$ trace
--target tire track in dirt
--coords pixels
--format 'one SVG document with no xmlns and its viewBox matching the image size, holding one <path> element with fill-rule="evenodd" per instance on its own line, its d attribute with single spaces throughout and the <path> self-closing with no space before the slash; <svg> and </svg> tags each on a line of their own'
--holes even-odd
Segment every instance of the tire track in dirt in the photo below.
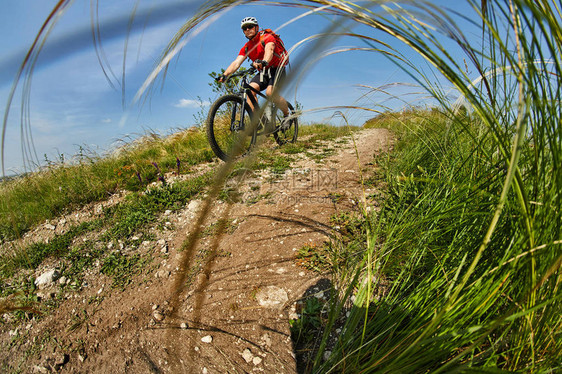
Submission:
<svg viewBox="0 0 562 374">
<path fill-rule="evenodd" d="M 337 212 L 355 209 L 363 194 L 359 179 L 360 174 L 373 171 L 368 165 L 375 153 L 389 148 L 390 140 L 388 132 L 380 129 L 369 129 L 356 135 L 355 143 L 350 140 L 340 146 L 339 152 L 319 164 L 307 158 L 297 161 L 294 167 L 279 180 L 270 183 L 254 184 L 260 187 L 258 195 L 267 197 L 252 205 L 241 203 L 231 204 L 228 216 L 233 227 L 222 234 L 216 248 L 216 255 L 197 279 L 195 291 L 185 297 L 184 309 L 178 313 L 193 328 L 186 332 L 194 344 L 192 352 L 186 352 L 190 360 L 187 367 L 194 372 L 242 372 L 263 371 L 269 373 L 296 373 L 296 364 L 288 322 L 294 311 L 294 303 L 308 291 L 323 292 L 317 285 L 323 277 L 297 266 L 295 260 L 296 251 L 306 244 L 320 244 L 332 237 L 330 217 Z M 200 340 L 210 336 L 213 342 L 205 344 Z M 180 334 L 173 341 L 181 342 Z"/>
</svg>

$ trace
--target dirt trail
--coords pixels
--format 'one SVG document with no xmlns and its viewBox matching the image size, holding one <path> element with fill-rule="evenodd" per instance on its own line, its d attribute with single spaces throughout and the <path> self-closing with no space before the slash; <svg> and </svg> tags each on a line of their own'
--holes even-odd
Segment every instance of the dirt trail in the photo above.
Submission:
<svg viewBox="0 0 562 374">
<path fill-rule="evenodd" d="M 122 291 L 110 289 L 110 280 L 99 274 L 90 277 L 88 286 L 80 292 L 70 296 L 51 315 L 21 328 L 29 341 L 21 347 L 31 350 L 35 347 L 45 348 L 40 352 L 29 357 L 24 365 L 24 372 L 48 372 L 55 370 L 65 373 L 151 373 L 179 372 L 200 373 L 297 373 L 294 348 L 290 336 L 289 319 L 295 317 L 295 303 L 307 293 L 322 297 L 323 278 L 295 264 L 295 254 L 306 244 L 321 244 L 333 235 L 330 218 L 335 212 L 354 210 L 364 194 L 359 182 L 361 173 L 372 174 L 373 166 L 366 167 L 375 153 L 387 150 L 391 143 L 390 133 L 383 129 L 367 129 L 355 135 L 356 145 L 349 138 L 325 145 L 336 148 L 333 155 L 319 162 L 303 156 L 283 176 L 270 180 L 263 175 L 254 175 L 244 182 L 242 193 L 228 201 L 215 201 L 197 245 L 200 271 L 187 288 L 178 294 L 178 307 L 172 311 L 173 285 L 176 276 L 181 246 L 190 232 L 203 203 L 195 200 L 182 211 L 166 214 L 171 230 L 153 244 L 145 243 L 144 251 L 153 251 L 155 269 Z M 22 353 L 10 348 L 9 341 L 22 332 L 7 331 L 4 327 L 1 333 L 1 346 L 9 348 L 2 356 L 3 360 L 26 360 Z M 215 257 L 208 262 L 202 254 L 208 254 L 213 248 L 217 249 Z M 224 230 L 216 230 L 220 217 L 226 218 Z"/>
</svg>

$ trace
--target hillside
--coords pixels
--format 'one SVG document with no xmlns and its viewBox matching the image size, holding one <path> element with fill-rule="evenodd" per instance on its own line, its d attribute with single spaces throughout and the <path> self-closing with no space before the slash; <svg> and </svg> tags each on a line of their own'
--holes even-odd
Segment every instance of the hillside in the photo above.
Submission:
<svg viewBox="0 0 562 374">
<path fill-rule="evenodd" d="M 306 352 L 300 351 L 291 338 L 290 322 L 301 318 L 304 300 L 315 298 L 323 302 L 329 297 L 330 277 L 327 272 L 310 271 L 314 262 L 303 255 L 303 249 L 321 246 L 325 241 L 336 240 L 342 227 L 335 224 L 334 217 L 357 214 L 360 201 L 366 196 L 373 196 L 375 191 L 361 186 L 361 178 L 367 179 L 376 170 L 371 163 L 374 154 L 388 150 L 392 143 L 390 133 L 383 129 L 366 129 L 354 134 L 355 144 L 350 136 L 324 142 L 321 147 L 297 154 L 289 166 L 278 172 L 271 168 L 243 169 L 228 179 L 224 193 L 217 199 L 206 200 L 204 195 L 199 195 L 180 208 L 164 210 L 152 227 L 123 241 L 105 243 L 101 238 L 111 228 L 103 227 L 75 239 L 73 246 L 78 264 L 73 264 L 68 257 L 56 260 L 50 257 L 28 276 L 37 279 L 56 271 L 54 276 L 31 292 L 39 298 L 34 308 L 42 314 L 29 313 L 26 318 L 14 318 L 13 314 L 6 313 L 0 326 L 1 364 L 4 372 L 136 372 L 182 372 L 207 373 L 242 372 L 290 373 L 302 370 Z M 118 194 L 109 199 L 47 222 L 27 234 L 24 240 L 28 243 L 47 240 L 63 235 L 70 226 L 94 220 L 105 211 L 122 203 L 125 194 Z M 215 162 L 200 164 L 190 176 L 166 174 L 166 182 L 171 185 L 183 179 L 201 175 L 220 166 Z M 72 267 L 84 266 L 80 283 L 66 275 Z M 209 202 L 209 210 L 200 229 L 194 228 Z M 104 257 L 96 258 L 96 243 L 104 243 Z M 189 248 L 189 238 L 192 233 L 198 233 L 194 251 Z M 236 177 L 242 174 L 247 177 L 241 181 Z"/>
</svg>

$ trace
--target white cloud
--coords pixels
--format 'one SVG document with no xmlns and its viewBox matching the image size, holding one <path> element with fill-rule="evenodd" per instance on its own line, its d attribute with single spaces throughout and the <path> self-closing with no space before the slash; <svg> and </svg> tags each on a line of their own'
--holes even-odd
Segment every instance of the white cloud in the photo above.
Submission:
<svg viewBox="0 0 562 374">
<path fill-rule="evenodd" d="M 102 119 L 102 123 L 110 123 L 113 121 L 109 118 L 104 118 L 106 119 Z"/>
<path fill-rule="evenodd" d="M 187 99 L 180 99 L 177 103 L 173 104 L 175 107 L 182 108 L 198 108 L 202 106 L 208 106 L 210 102 L 206 101 L 202 101 Z"/>
</svg>

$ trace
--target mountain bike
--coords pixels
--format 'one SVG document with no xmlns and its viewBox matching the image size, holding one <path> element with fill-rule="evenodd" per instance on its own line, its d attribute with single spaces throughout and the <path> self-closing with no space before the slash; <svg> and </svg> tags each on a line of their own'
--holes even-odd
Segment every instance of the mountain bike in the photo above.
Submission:
<svg viewBox="0 0 562 374">
<path fill-rule="evenodd" d="M 296 142 L 298 135 L 298 120 L 294 107 L 288 102 L 290 114 L 283 124 L 283 114 L 272 101 L 259 91 L 250 86 L 248 77 L 253 75 L 258 71 L 253 67 L 230 75 L 226 81 L 236 77 L 240 77 L 239 81 L 229 93 L 218 98 L 211 106 L 206 123 L 206 134 L 211 147 L 216 156 L 225 161 L 241 157 L 249 153 L 259 136 L 272 134 L 278 145 Z M 260 107 L 258 100 L 251 92 L 266 100 Z"/>
</svg>

